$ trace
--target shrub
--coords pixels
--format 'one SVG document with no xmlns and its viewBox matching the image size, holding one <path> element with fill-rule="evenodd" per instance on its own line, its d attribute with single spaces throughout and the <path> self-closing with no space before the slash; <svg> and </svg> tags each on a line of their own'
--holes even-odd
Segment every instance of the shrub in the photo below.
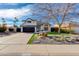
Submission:
<svg viewBox="0 0 79 59">
<path fill-rule="evenodd" d="M 61 28 L 61 33 L 67 33 L 74 32 L 72 30 L 62 29 Z"/>
<path fill-rule="evenodd" d="M 55 32 L 58 32 L 58 27 L 55 27 Z"/>
<path fill-rule="evenodd" d="M 60 32 L 63 33 L 69 33 L 74 31 L 67 29 L 66 29 L 60 29 Z M 58 27 L 53 27 L 52 29 L 51 27 L 51 32 L 57 33 L 58 31 Z"/>
<path fill-rule="evenodd" d="M 6 26 L 2 26 L 1 28 L 0 26 L 0 32 L 4 32 L 8 29 L 7 28 Z"/>
<path fill-rule="evenodd" d="M 13 32 L 15 30 L 13 28 L 9 28 L 9 31 Z"/>
</svg>

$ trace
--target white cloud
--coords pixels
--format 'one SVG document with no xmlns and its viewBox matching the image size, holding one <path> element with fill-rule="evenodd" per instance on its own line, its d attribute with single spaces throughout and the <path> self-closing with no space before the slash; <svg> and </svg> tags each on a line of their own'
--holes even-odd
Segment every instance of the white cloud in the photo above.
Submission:
<svg viewBox="0 0 79 59">
<path fill-rule="evenodd" d="M 0 3 L 0 5 L 18 5 L 18 3 Z"/>
<path fill-rule="evenodd" d="M 30 9 L 28 8 L 22 8 L 18 9 L 1 9 L 0 12 L 0 17 L 7 18 L 19 17 L 24 15 L 28 14 L 29 11 L 30 13 Z"/>
</svg>

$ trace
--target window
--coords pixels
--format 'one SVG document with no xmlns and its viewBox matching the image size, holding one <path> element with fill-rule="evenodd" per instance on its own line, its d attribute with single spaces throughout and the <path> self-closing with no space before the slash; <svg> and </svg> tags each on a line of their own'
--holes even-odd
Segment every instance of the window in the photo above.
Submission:
<svg viewBox="0 0 79 59">
<path fill-rule="evenodd" d="M 29 23 L 31 23 L 31 21 L 26 21 Z"/>
<path fill-rule="evenodd" d="M 48 30 L 48 27 L 44 27 L 44 30 Z"/>
<path fill-rule="evenodd" d="M 44 25 L 47 26 L 49 25 Z"/>
</svg>

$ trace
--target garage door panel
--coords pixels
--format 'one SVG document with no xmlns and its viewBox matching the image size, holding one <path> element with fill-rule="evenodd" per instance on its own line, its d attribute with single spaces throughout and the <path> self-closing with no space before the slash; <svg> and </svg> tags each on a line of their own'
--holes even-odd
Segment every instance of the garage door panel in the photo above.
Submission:
<svg viewBox="0 0 79 59">
<path fill-rule="evenodd" d="M 33 27 L 23 27 L 23 32 L 34 32 L 35 30 L 35 28 Z"/>
<path fill-rule="evenodd" d="M 17 28 L 16 30 L 17 32 L 21 32 L 21 28 Z"/>
</svg>

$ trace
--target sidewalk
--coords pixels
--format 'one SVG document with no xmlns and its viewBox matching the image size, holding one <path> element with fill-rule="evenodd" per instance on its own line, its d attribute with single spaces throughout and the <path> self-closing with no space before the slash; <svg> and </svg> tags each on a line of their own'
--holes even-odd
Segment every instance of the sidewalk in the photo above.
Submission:
<svg viewBox="0 0 79 59">
<path fill-rule="evenodd" d="M 45 55 L 49 56 L 58 55 L 62 55 L 60 56 L 65 55 L 79 55 L 79 45 L 28 45 L 27 51 L 25 51 L 31 53 L 31 55 Z"/>
<path fill-rule="evenodd" d="M 0 55 L 13 55 L 18 56 L 16 55 L 23 56 L 23 55 L 26 56 L 50 56 L 57 55 L 55 56 L 59 55 L 57 56 L 70 55 L 79 55 L 79 46 L 77 45 L 10 45 L 6 47 L 0 51 Z"/>
</svg>

